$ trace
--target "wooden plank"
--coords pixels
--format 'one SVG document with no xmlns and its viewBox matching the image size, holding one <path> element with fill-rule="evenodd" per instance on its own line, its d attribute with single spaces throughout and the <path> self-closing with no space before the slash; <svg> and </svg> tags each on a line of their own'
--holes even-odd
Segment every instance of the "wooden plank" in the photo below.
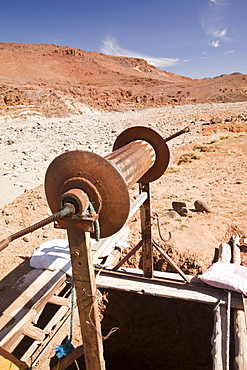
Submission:
<svg viewBox="0 0 247 370">
<path fill-rule="evenodd" d="M 53 356 L 54 354 L 54 347 L 62 342 L 68 334 L 70 329 L 70 311 L 66 306 L 62 306 L 53 317 L 47 324 L 43 330 L 47 335 L 43 342 L 41 344 L 35 341 L 33 343 L 23 355 L 21 359 L 30 365 L 34 366 L 37 362 L 42 361 L 42 363 L 39 368 L 45 369 L 48 368 L 48 363 L 46 367 L 43 360 Z M 51 354 L 43 357 L 44 352 L 48 352 Z M 67 311 L 65 314 L 65 309 Z"/>
<path fill-rule="evenodd" d="M 23 331 L 23 334 L 39 342 L 39 343 L 43 341 L 45 337 L 45 335 L 42 329 L 38 328 L 31 324 L 26 324 Z"/>
<path fill-rule="evenodd" d="M 149 184 L 139 184 L 139 189 L 140 193 L 147 193 L 147 198 L 140 208 L 141 222 L 142 244 L 142 250 L 143 270 L 143 274 L 145 277 L 152 278 L 154 269 L 153 266 L 153 245 L 152 241 L 151 222 L 151 215 L 150 192 L 150 188 Z"/>
<path fill-rule="evenodd" d="M 49 299 L 49 303 L 60 306 L 64 306 L 69 307 L 71 306 L 71 303 L 70 298 L 61 297 L 61 296 L 54 295 Z"/>
<path fill-rule="evenodd" d="M 70 309 L 66 306 L 61 306 L 59 309 L 47 324 L 44 329 L 43 328 L 44 333 L 48 334 L 57 323 L 62 320 L 65 315 L 66 315 L 69 310 Z"/>
<path fill-rule="evenodd" d="M 69 354 L 60 360 L 59 365 L 59 370 L 65 370 L 76 360 L 80 357 L 82 356 L 84 351 L 83 346 L 79 346 L 73 351 Z M 50 370 L 58 370 L 58 366 L 56 365 Z"/>
<path fill-rule="evenodd" d="M 187 277 L 183 272 L 171 258 L 162 248 L 162 247 L 157 244 L 153 239 L 153 244 L 154 246 L 159 252 L 167 261 L 180 275 L 186 282 L 190 282 L 190 281 Z"/>
<path fill-rule="evenodd" d="M 99 257 L 108 246 L 111 243 L 115 240 L 123 228 L 120 231 L 111 236 L 107 238 L 101 239 L 100 241 L 95 243 L 92 248 L 93 262 L 93 264 L 96 264 Z M 130 211 L 126 222 L 126 224 L 129 220 L 135 213 L 146 200 L 147 198 L 147 193 L 143 191 L 138 197 L 131 205 L 130 207 Z"/>
<path fill-rule="evenodd" d="M 220 301 L 218 306 L 215 310 L 214 315 L 214 330 L 211 338 L 211 342 L 213 347 L 211 352 L 213 360 L 213 365 L 212 370 L 226 370 L 227 366 L 227 356 L 226 356 L 229 346 L 227 342 L 227 307 L 222 305 Z M 221 243 L 219 247 L 219 251 L 218 262 L 225 263 L 230 263 L 231 259 L 231 248 L 229 244 L 225 243 Z"/>
<path fill-rule="evenodd" d="M 235 350 L 234 369 L 237 370 L 247 369 L 247 334 L 246 325 L 245 312 L 244 310 L 234 309 L 233 313 L 234 321 L 234 333 L 235 347 L 234 345 Z M 240 243 L 239 236 L 240 235 L 236 234 L 232 236 L 232 245 L 233 263 L 237 264 L 241 264 Z M 243 301 L 243 305 L 245 309 L 245 306 Z"/>
<path fill-rule="evenodd" d="M 132 255 L 136 253 L 136 251 L 140 249 L 142 245 L 142 241 L 141 241 L 134 247 L 121 259 L 112 269 L 114 271 L 118 270 Z"/>
<path fill-rule="evenodd" d="M 102 270 L 100 274 L 96 276 L 96 283 L 99 288 L 120 290 L 141 294 L 151 295 L 168 298 L 180 299 L 195 302 L 216 305 L 221 298 L 221 305 L 226 306 L 227 304 L 227 293 L 220 289 L 212 287 L 200 281 L 198 278 L 192 277 L 189 284 L 180 281 L 183 279 L 177 274 L 158 272 L 154 271 L 154 279 L 149 279 L 141 276 L 142 271 L 135 269 L 126 269 L 126 272 L 114 271 L 108 271 Z M 235 308 L 243 309 L 243 302 L 239 293 L 233 292 L 232 295 L 231 306 Z M 171 274 L 171 279 L 168 277 Z"/>
<path fill-rule="evenodd" d="M 105 366 L 103 354 L 103 348 L 101 330 L 98 307 L 97 291 L 95 281 L 95 275 L 92 261 L 91 250 L 90 233 L 78 230 L 67 229 L 71 256 L 73 276 L 75 286 L 80 322 L 82 338 L 83 338 L 84 349 L 86 368 L 90 370 L 104 370 Z"/>
<path fill-rule="evenodd" d="M 107 257 L 105 263 L 104 261 L 104 266 L 109 268 L 109 267 L 113 268 L 118 262 L 121 255 L 121 250 L 119 249 L 114 249 L 111 254 Z"/>
<path fill-rule="evenodd" d="M 247 296 L 246 298 L 243 294 L 242 296 L 244 309 L 245 315 L 245 325 L 247 329 Z"/>
<path fill-rule="evenodd" d="M 10 352 L 12 352 L 24 337 L 23 330 L 23 326 L 22 324 L 20 325 L 16 325 L 18 326 L 13 329 L 12 327 L 10 333 L 11 334 L 5 336 L 1 342 L 1 347 L 5 349 Z M 29 310 L 31 311 L 25 316 L 25 324 L 35 319 L 35 313 L 33 310 Z"/>
<path fill-rule="evenodd" d="M 59 326 L 60 321 L 63 321 L 63 317 L 65 320 L 65 315 L 68 311 L 68 307 L 62 306 L 56 313 L 48 323 L 43 330 L 43 333 L 47 335 L 42 341 L 42 347 L 44 347 L 45 343 L 49 340 L 51 333 L 52 328 L 56 333 L 57 327 L 58 326 Z M 30 358 L 35 353 L 35 357 L 39 354 L 34 352 L 36 351 L 40 344 L 40 341 L 35 340 L 23 355 L 21 358 L 21 360 L 29 364 Z M 66 336 L 66 332 L 64 332 L 64 336 Z"/>
<path fill-rule="evenodd" d="M 226 307 L 220 304 L 217 308 L 214 313 L 214 327 L 213 334 L 211 338 L 212 349 L 211 354 L 212 354 L 213 362 L 212 370 L 225 370 L 226 368 L 226 332 L 227 312 Z"/>
<path fill-rule="evenodd" d="M 3 312 L 0 318 L 0 346 L 4 348 L 14 335 L 16 332 L 20 332 L 25 325 L 33 320 L 38 313 L 42 310 L 45 304 L 59 287 L 62 285 L 66 278 L 66 276 L 63 271 L 33 270 L 17 281 L 12 289 L 17 289 L 20 293 L 19 297 Z"/>
</svg>

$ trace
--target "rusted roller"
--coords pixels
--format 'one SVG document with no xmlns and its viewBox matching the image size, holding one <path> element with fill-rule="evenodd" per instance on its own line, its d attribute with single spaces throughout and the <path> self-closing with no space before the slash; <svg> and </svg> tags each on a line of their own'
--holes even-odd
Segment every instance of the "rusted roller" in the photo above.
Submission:
<svg viewBox="0 0 247 370">
<path fill-rule="evenodd" d="M 73 189 L 80 189 L 85 192 L 99 217 L 101 237 L 107 237 L 117 232 L 125 223 L 129 214 L 130 205 L 129 188 L 137 182 L 146 183 L 154 181 L 164 173 L 168 165 L 170 156 L 168 147 L 164 139 L 157 133 L 149 128 L 137 126 L 126 130 L 117 138 L 113 148 L 113 152 L 104 158 L 94 153 L 86 151 L 73 151 L 64 153 L 54 159 L 47 170 L 45 180 L 45 190 L 48 203 L 53 213 L 57 212 L 61 207 L 61 196 L 63 199 L 65 193 Z"/>
</svg>

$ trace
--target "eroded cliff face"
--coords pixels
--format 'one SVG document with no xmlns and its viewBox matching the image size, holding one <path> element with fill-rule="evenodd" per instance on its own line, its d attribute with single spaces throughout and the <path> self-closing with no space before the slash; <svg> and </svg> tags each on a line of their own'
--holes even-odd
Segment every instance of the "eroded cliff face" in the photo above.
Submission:
<svg viewBox="0 0 247 370">
<path fill-rule="evenodd" d="M 157 69 L 142 59 L 110 56 L 94 52 L 89 52 L 64 46 L 35 44 L 0 43 L 0 116 L 23 116 L 27 115 L 58 116 L 64 116 L 72 114 L 82 114 L 89 109 L 94 109 L 106 111 L 120 111 L 170 105 L 178 105 L 208 102 L 224 102 L 245 101 L 247 97 L 247 81 L 246 76 L 239 73 L 234 73 L 230 75 L 223 75 L 213 79 L 194 80 Z"/>
</svg>

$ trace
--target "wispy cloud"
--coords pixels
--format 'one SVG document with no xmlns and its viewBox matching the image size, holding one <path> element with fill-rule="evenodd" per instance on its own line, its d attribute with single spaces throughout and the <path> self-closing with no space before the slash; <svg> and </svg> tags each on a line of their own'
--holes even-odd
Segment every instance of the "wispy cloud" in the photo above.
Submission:
<svg viewBox="0 0 247 370">
<path fill-rule="evenodd" d="M 210 39 L 209 41 L 209 45 L 216 48 L 220 46 L 220 41 L 228 39 L 228 29 L 225 23 L 225 13 L 228 5 L 226 0 L 209 0 L 208 6 L 204 13 L 201 17 L 201 25 L 207 35 Z"/>
<path fill-rule="evenodd" d="M 100 49 L 101 52 L 108 55 L 121 56 L 122 56 L 145 59 L 148 63 L 155 66 L 156 67 L 160 68 L 165 67 L 169 67 L 177 64 L 182 61 L 181 59 L 177 58 L 157 58 L 138 53 L 137 52 L 124 49 L 118 45 L 117 41 L 115 38 L 107 36 L 102 42 Z"/>
<path fill-rule="evenodd" d="M 209 45 L 215 48 L 217 48 L 221 45 L 220 44 L 219 40 L 215 40 L 217 41 L 208 42 Z"/>
<path fill-rule="evenodd" d="M 226 55 L 227 55 L 235 53 L 235 50 L 228 50 L 223 53 Z"/>
</svg>

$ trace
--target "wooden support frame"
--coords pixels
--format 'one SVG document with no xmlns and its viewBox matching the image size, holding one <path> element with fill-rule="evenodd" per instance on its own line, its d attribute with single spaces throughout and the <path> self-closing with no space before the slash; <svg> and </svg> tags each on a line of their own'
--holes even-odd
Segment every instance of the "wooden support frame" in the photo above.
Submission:
<svg viewBox="0 0 247 370">
<path fill-rule="evenodd" d="M 154 271 L 153 262 L 153 246 L 152 242 L 151 221 L 151 215 L 150 192 L 150 188 L 149 183 L 143 184 L 145 183 L 139 183 L 139 193 L 147 193 L 147 198 L 141 206 L 140 208 L 141 222 L 142 243 L 143 261 L 143 275 L 149 278 L 153 278 Z"/>
<path fill-rule="evenodd" d="M 190 280 L 190 284 L 185 283 L 182 277 L 178 273 L 155 271 L 153 279 L 144 278 L 142 270 L 134 268 L 125 268 L 122 271 L 102 270 L 100 274 L 96 277 L 97 286 L 102 289 L 110 289 L 119 290 L 131 293 L 135 293 L 143 295 L 151 295 L 165 298 L 182 300 L 199 303 L 207 304 L 215 306 L 221 299 L 221 306 L 227 307 L 227 294 L 222 295 L 222 290 L 218 288 L 212 287 L 203 282 L 198 278 L 193 276 L 187 275 Z M 241 294 L 236 292 L 232 292 L 231 306 L 232 308 L 243 309 L 243 304 Z"/>
<path fill-rule="evenodd" d="M 235 354 L 233 366 L 234 370 L 241 370 L 247 368 L 247 330 L 245 312 L 244 296 L 242 295 L 243 304 L 244 310 L 237 309 L 233 309 L 234 327 Z M 236 234 L 232 236 L 232 262 L 235 264 L 241 264 L 240 243 L 239 236 L 240 235 Z"/>
<path fill-rule="evenodd" d="M 92 370 L 104 370 L 105 366 L 103 354 L 103 348 L 101 332 L 101 328 L 98 309 L 97 289 L 96 288 L 95 275 L 92 261 L 90 233 L 88 231 L 67 229 L 71 258 L 73 276 L 76 292 L 78 309 L 85 357 L 86 368 Z"/>
<path fill-rule="evenodd" d="M 227 340 L 227 306 L 222 304 L 223 302 L 223 295 L 219 299 L 218 304 L 214 312 L 214 330 L 211 339 L 212 349 L 211 353 L 212 355 L 213 363 L 212 370 L 226 370 L 228 361 L 227 357 L 227 353 L 229 350 Z M 219 247 L 219 253 L 218 262 L 223 263 L 230 263 L 231 259 L 231 249 L 229 244 L 225 243 L 221 243 Z M 223 291 L 224 298 L 226 301 L 227 293 Z M 222 290 L 220 294 L 222 295 Z"/>
</svg>

